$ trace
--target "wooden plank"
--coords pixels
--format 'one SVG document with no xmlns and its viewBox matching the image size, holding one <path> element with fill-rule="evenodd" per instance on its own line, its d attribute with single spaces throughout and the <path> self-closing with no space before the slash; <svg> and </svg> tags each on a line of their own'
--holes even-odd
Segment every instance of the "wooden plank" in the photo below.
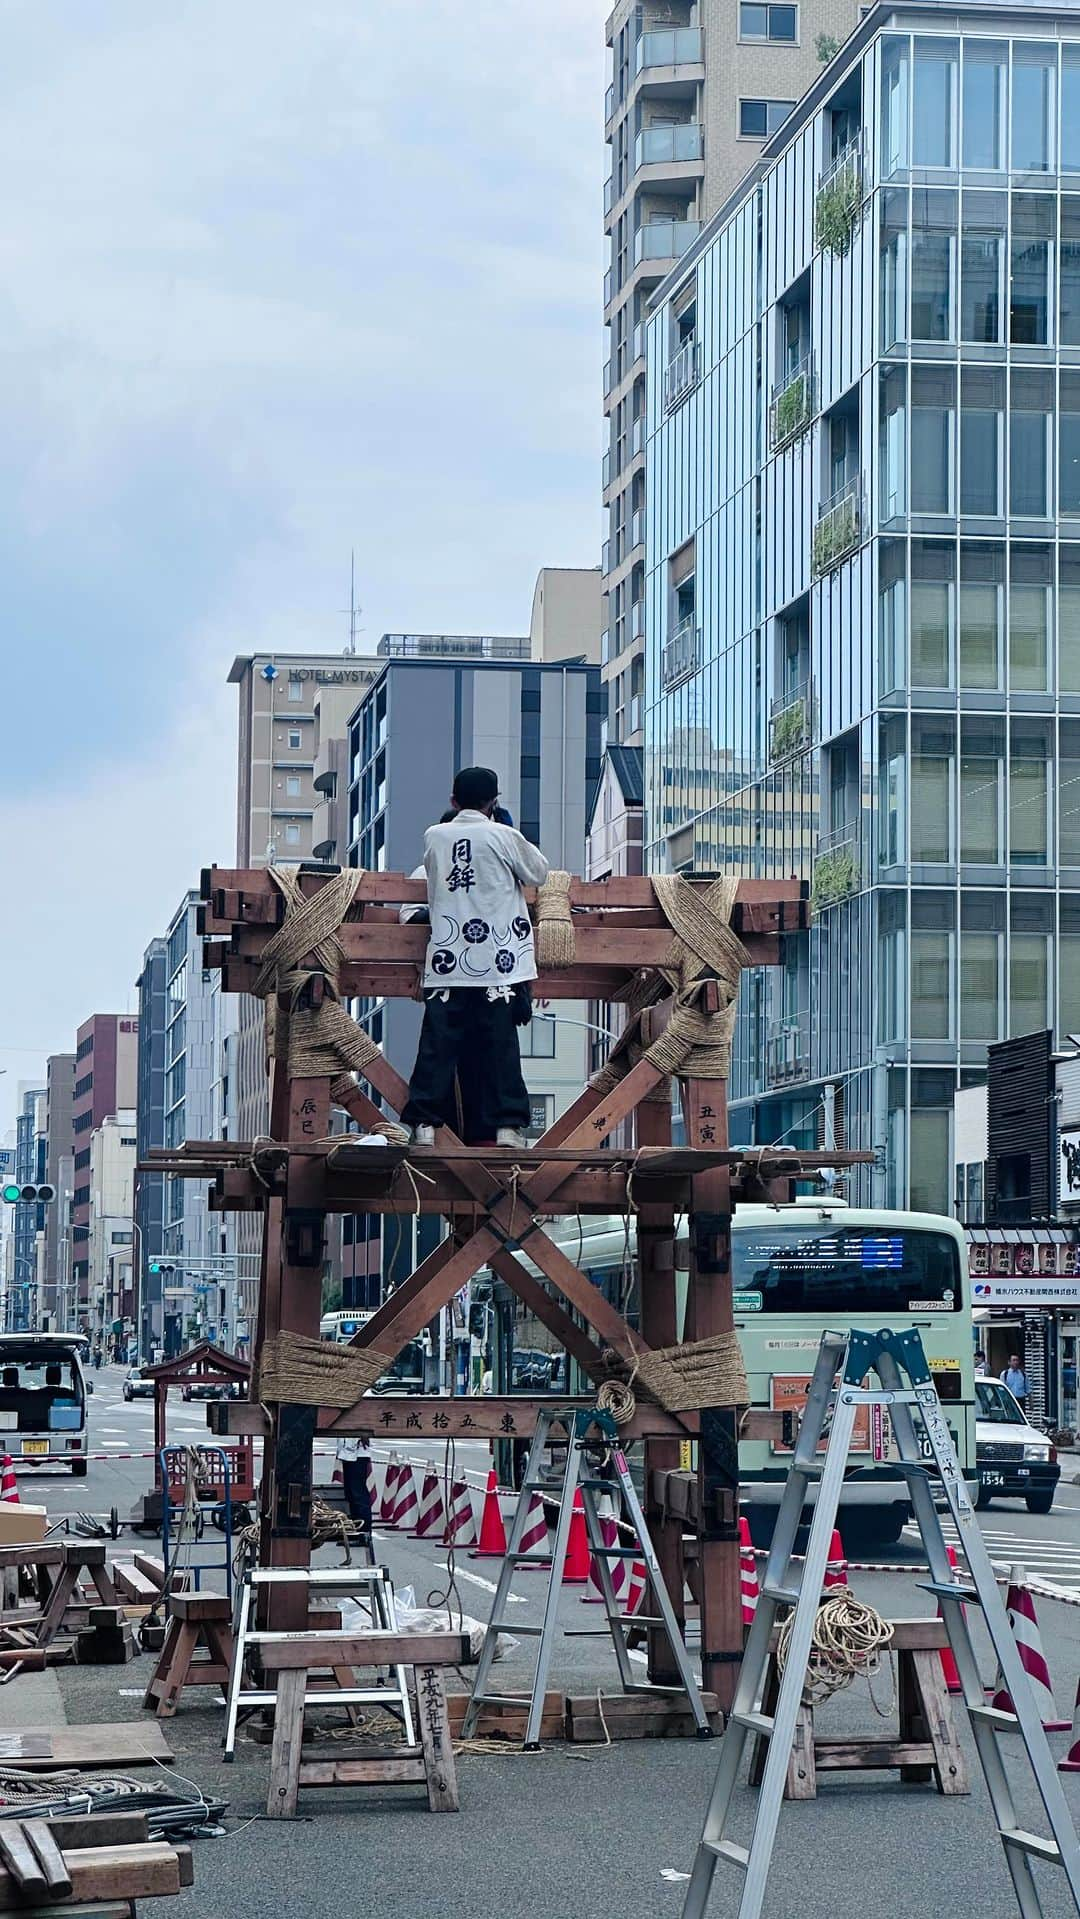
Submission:
<svg viewBox="0 0 1080 1919">
<path fill-rule="evenodd" d="M 459 1633 L 401 1633 L 376 1631 L 360 1634 L 343 1631 L 339 1633 L 316 1632 L 298 1633 L 279 1640 L 260 1637 L 257 1641 L 259 1659 L 268 1671 L 287 1672 L 344 1665 L 363 1667 L 398 1665 L 462 1665 L 472 1663 L 468 1634 Z"/>
<path fill-rule="evenodd" d="M 606 1743 L 607 1737 L 613 1741 L 644 1738 L 697 1737 L 696 1723 L 685 1699 L 671 1696 L 652 1698 L 639 1694 L 602 1696 L 599 1704 L 596 1693 L 584 1697 L 570 1696 L 567 1700 L 567 1738 L 576 1743 Z M 701 1698 L 713 1730 L 721 1730 L 722 1718 L 715 1694 L 704 1693 Z"/>
<path fill-rule="evenodd" d="M 46 1819 L 26 1819 L 23 1823 L 24 1834 L 41 1868 L 48 1891 L 58 1897 L 66 1897 L 72 1893 L 72 1880 L 61 1851 Z"/>
<path fill-rule="evenodd" d="M 478 1398 L 383 1398 L 367 1396 L 346 1410 L 322 1409 L 318 1421 L 318 1431 L 341 1436 L 357 1432 L 373 1432 L 382 1438 L 497 1438 L 531 1436 L 538 1411 L 586 1410 L 595 1403 L 592 1399 L 569 1400 L 542 1396 L 511 1395 L 499 1397 L 485 1395 Z M 632 1419 L 619 1432 L 627 1443 L 651 1434 L 684 1439 L 697 1433 L 699 1415 L 692 1413 L 670 1414 L 641 1400 Z"/>
<path fill-rule="evenodd" d="M 290 1817 L 295 1816 L 300 1779 L 306 1670 L 288 1670 L 281 1673 L 277 1683 L 267 1807 L 267 1817 Z"/>
<path fill-rule="evenodd" d="M 519 1706 L 489 1705 L 481 1708 L 473 1737 L 503 1739 L 510 1743 L 521 1744 L 524 1739 L 528 1721 L 528 1701 Z M 540 1736 L 543 1741 L 565 1738 L 566 1696 L 561 1690 L 552 1690 L 545 1693 L 541 1719 Z M 447 1698 L 447 1710 L 452 1738 L 460 1739 L 464 1720 L 470 1701 L 467 1695 L 453 1694 Z"/>
<path fill-rule="evenodd" d="M 76 1817 L 50 1818 L 49 1825 L 55 1839 L 62 1851 L 97 1846 L 125 1845 L 145 1842 L 150 1838 L 147 1814 L 139 1812 L 122 1813 L 112 1812 Z"/>
<path fill-rule="evenodd" d="M 163 1842 L 150 1841 L 143 1844 L 86 1848 L 64 1855 L 72 1885 L 71 1902 L 99 1899 L 128 1899 L 175 1894 L 181 1890 L 179 1862 L 175 1850 Z M 0 1909 L 21 1904 L 16 1883 L 8 1872 L 0 1870 Z"/>
<path fill-rule="evenodd" d="M 129 1599 L 136 1602 L 152 1602 L 160 1596 L 160 1589 L 157 1584 L 133 1565 L 117 1561 L 112 1566 L 113 1578 L 119 1592 Z"/>
<path fill-rule="evenodd" d="M 207 1621 L 227 1621 L 231 1619 L 231 1606 L 227 1596 L 200 1591 L 196 1593 L 186 1593 L 173 1595 L 168 1602 L 168 1611 L 170 1615 L 191 1623 Z"/>
<path fill-rule="evenodd" d="M 426 1778 L 424 1759 L 421 1755 L 414 1758 L 339 1758 L 329 1761 L 303 1759 L 299 1771 L 299 1785 L 331 1787 L 370 1784 L 423 1784 Z"/>
<path fill-rule="evenodd" d="M 96 1768 L 172 1762 L 173 1754 L 157 1724 L 138 1721 L 125 1721 L 41 1729 L 0 1730 L 0 1764 L 38 1771 L 62 1767 Z"/>
<path fill-rule="evenodd" d="M 215 865 L 203 870 L 201 896 L 207 907 L 206 932 L 227 930 L 238 920 L 248 924 L 279 925 L 284 916 L 283 900 L 264 868 L 227 868 Z M 582 908 L 643 910 L 656 908 L 655 894 L 649 876 L 618 876 L 592 881 L 572 875 L 570 887 L 570 904 Z M 426 904 L 426 881 L 396 872 L 365 872 L 359 879 L 350 915 L 370 905 Z M 807 884 L 793 877 L 770 879 L 740 878 L 731 921 L 738 931 L 738 918 L 745 906 L 761 907 L 795 906 L 807 901 Z M 301 888 L 310 898 L 333 874 L 329 869 L 321 875 L 309 870 L 301 872 Z M 706 891 L 711 884 L 711 877 L 693 880 L 696 890 Z M 537 888 L 525 887 L 525 899 L 535 904 Z M 781 920 L 778 930 L 794 930 L 797 921 Z"/>
<path fill-rule="evenodd" d="M 910 1662 L 920 1718 L 931 1746 L 938 1789 L 943 1795 L 966 1795 L 970 1790 L 967 1772 L 941 1664 L 939 1651 L 918 1649 L 900 1655 L 898 1665 Z"/>
<path fill-rule="evenodd" d="M 816 1770 L 851 1770 L 931 1767 L 934 1762 L 934 1748 L 930 1743 L 912 1742 L 897 1738 L 854 1737 L 846 1741 L 817 1736 L 813 1745 Z"/>
<path fill-rule="evenodd" d="M 64 1550 L 63 1545 L 43 1543 L 32 1544 L 0 1546 L 0 1572 L 10 1568 L 29 1566 L 55 1567 L 63 1564 Z"/>
<path fill-rule="evenodd" d="M 417 1664 L 415 1672 L 416 1688 L 416 1709 L 424 1762 L 429 1809 L 434 1812 L 459 1810 L 459 1799 L 454 1756 L 447 1713 L 443 1674 L 437 1666 Z"/>
<path fill-rule="evenodd" d="M 36 1899 L 47 1890 L 48 1883 L 43 1866 L 32 1846 L 21 1821 L 17 1819 L 0 1820 L 0 1866 L 16 1889 L 17 1896 L 24 1896 L 27 1902 Z M 71 1886 L 68 1880 L 66 1890 L 70 1892 Z"/>
</svg>

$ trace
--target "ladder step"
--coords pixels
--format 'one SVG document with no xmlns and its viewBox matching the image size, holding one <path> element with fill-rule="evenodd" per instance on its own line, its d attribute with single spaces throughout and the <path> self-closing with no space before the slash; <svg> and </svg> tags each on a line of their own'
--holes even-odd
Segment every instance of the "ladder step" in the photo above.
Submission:
<svg viewBox="0 0 1080 1919">
<path fill-rule="evenodd" d="M 1047 1863 L 1061 1864 L 1060 1849 L 1055 1841 L 1019 1828 L 1014 1829 L 1001 1829 L 1000 1836 L 1005 1846 L 1014 1848 Z"/>
<path fill-rule="evenodd" d="M 701 1843 L 718 1858 L 722 1858 L 744 1870 L 749 1866 L 749 1850 L 733 1841 L 725 1839 L 717 1842 L 712 1842 L 703 1838 Z"/>
<path fill-rule="evenodd" d="M 554 1562 L 551 1555 L 536 1555 L 529 1551 L 518 1551 L 505 1554 L 505 1558 L 516 1563 L 526 1563 L 538 1566 L 552 1566 Z"/>
<path fill-rule="evenodd" d="M 761 1596 L 771 1601 L 793 1605 L 797 1605 L 800 1595 L 799 1588 L 791 1588 L 765 1581 L 761 1588 Z"/>
<path fill-rule="evenodd" d="M 762 1712 L 748 1711 L 744 1712 L 732 1712 L 729 1722 L 765 1737 L 771 1737 L 775 1729 L 775 1720 L 773 1716 Z"/>
<path fill-rule="evenodd" d="M 1020 1732 L 1019 1718 L 1014 1714 L 986 1704 L 977 1704 L 967 1708 L 969 1718 L 974 1722 L 987 1725 L 993 1730 L 1000 1732 Z"/>
<path fill-rule="evenodd" d="M 637 1559 L 643 1557 L 642 1549 L 639 1545 L 632 1547 L 602 1547 L 590 1548 L 596 1557 L 601 1557 L 607 1559 Z"/>
<path fill-rule="evenodd" d="M 942 1600 L 963 1604 L 981 1605 L 981 1597 L 974 1587 L 961 1586 L 951 1582 L 929 1582 L 916 1582 L 920 1590 L 924 1590 Z"/>
<path fill-rule="evenodd" d="M 504 1695 L 486 1693 L 472 1695 L 471 1704 L 484 1706 L 495 1705 L 528 1708 L 532 1703 L 532 1694 Z"/>
</svg>

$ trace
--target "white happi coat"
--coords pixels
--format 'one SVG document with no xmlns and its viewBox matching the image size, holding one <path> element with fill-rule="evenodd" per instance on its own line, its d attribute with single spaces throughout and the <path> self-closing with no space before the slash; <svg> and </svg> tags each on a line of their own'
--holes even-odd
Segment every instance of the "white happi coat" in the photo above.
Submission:
<svg viewBox="0 0 1080 1919">
<path fill-rule="evenodd" d="M 463 808 L 450 823 L 433 825 L 426 831 L 423 869 L 426 876 L 431 934 L 426 954 L 424 988 L 506 987 L 537 976 L 532 925 L 521 886 L 542 884 L 550 867 L 544 855 L 514 828 L 498 824 L 479 811 Z"/>
</svg>

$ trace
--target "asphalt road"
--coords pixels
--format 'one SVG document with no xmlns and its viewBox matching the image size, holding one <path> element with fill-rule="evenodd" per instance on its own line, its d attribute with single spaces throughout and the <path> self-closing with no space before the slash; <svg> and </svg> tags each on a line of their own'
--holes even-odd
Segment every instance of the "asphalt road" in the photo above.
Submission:
<svg viewBox="0 0 1080 1919">
<path fill-rule="evenodd" d="M 237 1919 L 377 1910 L 381 1919 L 476 1919 L 489 1914 L 505 1919 L 606 1919 L 620 1910 L 678 1919 L 688 1871 L 718 1753 L 712 1742 L 658 1741 L 461 1758 L 461 1816 L 429 1816 L 415 1790 L 313 1793 L 301 1799 L 302 1820 L 288 1826 L 263 1821 L 268 1759 L 266 1749 L 241 1738 L 234 1766 L 220 1763 L 221 1710 L 210 1690 L 189 1695 L 166 1731 L 182 1774 L 230 1800 L 230 1838 L 196 1846 L 196 1887 L 169 1910 Z M 889 1775 L 831 1775 L 812 1804 L 785 1807 L 766 1911 L 774 1919 L 828 1919 L 855 1906 L 866 1919 L 956 1909 L 994 1916 L 1012 1911 L 1008 1880 L 966 1728 L 962 1735 L 974 1771 L 971 1797 L 946 1799 Z M 91 1419 L 91 1448 L 104 1454 L 82 1482 L 51 1472 L 19 1473 L 22 1496 L 44 1498 L 51 1514 L 127 1508 L 150 1483 L 153 1460 L 117 1457 L 152 1446 L 151 1402 L 122 1403 L 119 1369 L 97 1374 Z M 1019 1561 L 1063 1593 L 1080 1596 L 1080 1486 L 1063 1483 L 1051 1515 L 1039 1518 L 1006 1501 L 981 1516 L 993 1557 L 1005 1565 Z M 562 1597 L 559 1640 L 551 1681 L 572 1692 L 618 1689 L 609 1643 L 576 1589 Z M 137 1717 L 149 1662 L 143 1659 L 121 1669 L 60 1668 L 61 1702 L 73 1722 Z M 931 1603 L 919 1589 L 919 1543 L 906 1538 L 874 1560 L 894 1569 L 851 1573 L 854 1590 L 888 1615 L 925 1614 Z M 1038 1601 L 1039 1623 L 1060 1709 L 1069 1717 L 1080 1671 L 1080 1606 L 1050 1597 Z M 445 1552 L 394 1534 L 378 1535 L 399 1594 L 410 1585 L 419 1603 L 447 1588 Z M 462 1554 L 456 1565 L 457 1594 L 473 1617 L 487 1619 L 499 1564 Z M 868 1731 L 883 1725 L 863 1685 L 828 1706 L 831 1732 Z M 544 1585 L 541 1575 L 524 1574 L 509 1610 L 514 1621 L 537 1623 Z M 206 1431 L 204 1406 L 178 1404 L 170 1408 L 169 1439 L 198 1441 Z M 1073 1912 L 1059 1876 L 1040 1868 L 1047 1919 Z M 500 1684 L 516 1689 L 528 1678 L 529 1639 L 497 1669 Z M 1025 1822 L 1040 1825 L 1013 1741 L 1007 1759 Z M 736 1911 L 735 1877 L 720 1866 L 710 1911 L 719 1917 Z M 745 1836 L 753 1796 L 740 1793 L 735 1836 Z M 1080 1817 L 1080 1775 L 1062 1777 L 1074 1814 Z M 478 1444 L 466 1455 L 470 1474 L 483 1474 L 487 1450 Z M 994 1663 L 975 1620 L 973 1628 L 987 1682 Z M 891 1704 L 886 1680 L 876 1688 L 883 1713 Z M 1055 1758 L 1065 1752 L 1068 1735 L 1053 1734 Z"/>
</svg>

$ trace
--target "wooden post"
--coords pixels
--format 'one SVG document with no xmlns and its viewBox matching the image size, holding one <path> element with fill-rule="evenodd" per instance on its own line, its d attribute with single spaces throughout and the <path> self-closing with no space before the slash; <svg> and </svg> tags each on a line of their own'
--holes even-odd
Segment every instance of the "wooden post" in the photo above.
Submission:
<svg viewBox="0 0 1080 1919">
<path fill-rule="evenodd" d="M 702 1408 L 698 1449 L 699 1556 L 702 1686 L 718 1695 L 722 1710 L 730 1709 L 742 1652 L 741 1604 L 739 1575 L 737 1414 L 733 1408 Z M 690 1273 L 685 1337 L 693 1341 L 734 1329 L 731 1272 L 731 1209 L 729 1169 L 724 1165 L 700 1173 L 691 1180 Z M 688 1146 L 728 1147 L 727 1082 L 689 1079 L 681 1086 Z"/>
<path fill-rule="evenodd" d="M 642 1338 L 649 1347 L 674 1345 L 677 1337 L 674 1255 L 674 1213 L 672 1207 L 649 1202 L 638 1207 L 637 1224 L 640 1324 Z M 668 1439 L 650 1439 L 645 1442 L 645 1508 L 650 1532 L 680 1631 L 685 1638 L 684 1577 L 682 1545 L 682 1521 L 666 1515 L 653 1493 L 653 1472 L 678 1469 L 680 1462 L 680 1442 Z M 669 1146 L 671 1142 L 671 1098 L 664 1101 L 646 1100 L 636 1109 L 637 1145 Z M 679 1678 L 665 1631 L 651 1627 L 648 1632 L 649 1680 L 657 1685 L 679 1684 Z"/>
</svg>

